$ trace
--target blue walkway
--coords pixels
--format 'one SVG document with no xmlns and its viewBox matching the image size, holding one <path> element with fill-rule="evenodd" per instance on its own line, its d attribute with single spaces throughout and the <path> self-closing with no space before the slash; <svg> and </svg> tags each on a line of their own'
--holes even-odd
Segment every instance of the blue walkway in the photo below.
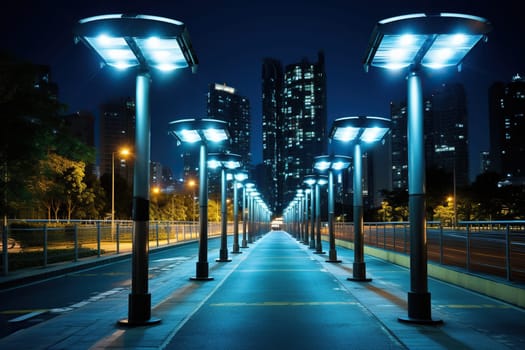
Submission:
<svg viewBox="0 0 525 350">
<path fill-rule="evenodd" d="M 188 280 L 194 272 L 196 258 L 187 261 L 151 280 L 152 314 L 162 319 L 160 324 L 148 327 L 122 328 L 115 323 L 127 315 L 128 291 L 124 291 L 13 334 L 0 340 L 0 349 L 233 349 L 420 349 L 525 349 L 525 310 L 436 280 L 429 279 L 429 289 L 432 294 L 432 318 L 445 321 L 440 327 L 401 323 L 396 318 L 407 315 L 406 297 L 409 286 L 409 270 L 366 255 L 367 277 L 373 278 L 371 282 L 353 282 L 346 280 L 352 273 L 353 251 L 338 247 L 338 257 L 344 261 L 338 264 L 325 262 L 326 256 L 316 254 L 283 231 L 274 231 L 265 235 L 241 254 L 230 256 L 234 261 L 227 263 L 210 262 L 210 273 L 215 279 L 207 282 Z"/>
</svg>

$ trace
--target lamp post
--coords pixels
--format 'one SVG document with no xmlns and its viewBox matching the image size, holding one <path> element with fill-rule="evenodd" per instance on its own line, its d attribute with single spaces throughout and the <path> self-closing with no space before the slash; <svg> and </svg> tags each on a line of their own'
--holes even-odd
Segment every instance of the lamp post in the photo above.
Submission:
<svg viewBox="0 0 525 350">
<path fill-rule="evenodd" d="M 330 139 L 343 142 L 352 142 L 354 146 L 353 197 L 354 240 L 354 252 L 353 275 L 349 280 L 358 281 L 369 281 L 372 279 L 366 278 L 366 264 L 364 260 L 363 218 L 362 179 L 362 146 L 374 143 L 382 140 L 385 135 L 389 130 L 390 124 L 390 120 L 385 118 L 370 116 L 353 116 L 337 119 L 335 120 L 329 135 Z"/>
<path fill-rule="evenodd" d="M 114 231 L 115 209 L 115 155 L 116 151 L 112 151 L 112 165 L 111 194 L 111 229 L 112 235 Z M 130 151 L 126 148 L 121 148 L 118 152 L 121 156 L 125 156 L 129 155 Z"/>
<path fill-rule="evenodd" d="M 243 221 L 243 236 L 241 246 L 241 248 L 248 248 L 247 231 L 247 224 L 248 226 L 248 231 L 249 229 L 249 193 L 254 190 L 254 184 L 250 182 L 247 182 L 243 184 L 243 214 L 242 213 Z"/>
<path fill-rule="evenodd" d="M 334 225 L 334 196 L 333 192 L 334 182 L 334 172 L 348 168 L 350 165 L 350 157 L 338 155 L 337 156 L 325 155 L 314 157 L 314 168 L 322 172 L 328 170 L 328 218 L 329 240 L 329 258 L 325 261 L 330 262 L 338 263 L 342 261 L 337 259 L 337 254 L 335 242 Z"/>
<path fill-rule="evenodd" d="M 315 230 L 316 226 L 315 215 L 315 185 L 317 181 L 316 179 L 316 175 L 308 175 L 304 178 L 303 182 L 309 186 L 310 186 L 310 222 L 311 224 L 309 246 L 310 249 L 315 249 L 316 245 L 315 244 Z"/>
<path fill-rule="evenodd" d="M 303 206 L 304 190 L 300 188 L 296 190 L 296 194 L 295 199 L 297 203 L 297 237 L 296 237 L 299 241 L 303 239 L 304 229 L 304 225 L 303 218 L 304 210 Z"/>
<path fill-rule="evenodd" d="M 440 323 L 431 319 L 431 296 L 428 290 L 426 224 L 425 213 L 425 179 L 423 109 L 423 102 L 420 72 L 423 68 L 435 69 L 451 67 L 461 68 L 463 60 L 470 50 L 486 37 L 487 33 L 491 31 L 492 25 L 484 18 L 464 14 L 444 13 L 430 15 L 418 13 L 385 19 L 377 23 L 373 30 L 364 61 L 365 71 L 371 66 L 390 69 L 399 69 L 408 68 L 407 84 L 408 140 L 408 173 L 410 241 L 410 264 L 411 284 L 408 296 L 408 317 L 398 319 L 401 321 L 427 324 Z"/>
<path fill-rule="evenodd" d="M 212 280 L 213 278 L 209 276 L 209 265 L 207 259 L 208 227 L 208 192 L 207 169 L 207 144 L 210 142 L 221 142 L 229 140 L 229 134 L 226 122 L 219 120 L 202 118 L 204 119 L 185 119 L 173 121 L 169 123 L 169 134 L 173 135 L 180 143 L 200 143 L 199 152 L 199 247 L 198 260 L 196 264 L 196 276 L 190 279 L 203 281 Z"/>
<path fill-rule="evenodd" d="M 124 325 L 143 325 L 160 322 L 159 318 L 151 318 L 151 296 L 148 290 L 148 255 L 149 213 L 150 119 L 149 107 L 150 71 L 154 69 L 168 72 L 181 68 L 191 67 L 195 71 L 197 64 L 197 58 L 193 50 L 186 26 L 180 21 L 162 17 L 146 15 L 111 14 L 86 18 L 79 21 L 74 30 L 76 42 L 81 41 L 96 52 L 105 65 L 121 69 L 137 67 L 136 88 L 136 133 L 133 199 L 133 222 L 132 280 L 128 319 L 120 321 Z"/>
<path fill-rule="evenodd" d="M 226 194 L 227 188 L 226 183 L 227 181 L 226 170 L 233 170 L 239 168 L 242 164 L 242 158 L 239 154 L 223 153 L 211 153 L 208 158 L 208 167 L 213 169 L 217 168 L 221 168 L 221 243 L 219 253 L 219 259 L 215 260 L 218 262 L 228 262 L 232 260 L 228 258 L 227 239 L 227 211 Z"/>
<path fill-rule="evenodd" d="M 248 228 L 248 243 L 252 243 L 255 241 L 256 223 L 257 216 L 256 213 L 256 200 L 260 195 L 258 191 L 254 188 L 248 194 L 248 218 L 249 223 Z"/>
<path fill-rule="evenodd" d="M 315 205 L 312 206 L 312 214 L 315 210 L 315 219 L 313 219 L 314 225 L 312 225 L 312 235 L 311 240 L 315 243 L 310 242 L 310 246 L 312 249 L 312 245 L 316 249 L 315 254 L 326 254 L 322 249 L 321 234 L 321 222 L 320 215 L 321 217 L 320 202 L 320 187 L 328 183 L 327 175 L 317 175 L 309 175 L 305 176 L 304 182 L 314 187 L 314 199 L 312 199 L 312 204 L 315 200 Z M 315 232 L 315 238 L 314 235 L 314 230 Z"/>
<path fill-rule="evenodd" d="M 233 177 L 234 179 L 234 201 L 233 206 L 234 228 L 233 246 L 232 253 L 237 254 L 242 253 L 240 250 L 239 240 L 238 219 L 238 188 L 242 186 L 242 182 L 248 178 L 248 173 L 244 170 L 239 170 L 235 172 Z M 244 206 L 243 209 L 244 212 Z"/>
<path fill-rule="evenodd" d="M 305 222 L 304 226 L 305 228 L 304 239 L 303 243 L 306 245 L 309 245 L 309 240 L 310 242 L 309 235 L 309 226 L 311 218 L 310 209 L 311 205 L 311 203 L 309 207 L 309 199 L 312 195 L 312 189 L 307 187 L 304 191 L 305 195 Z"/>
</svg>

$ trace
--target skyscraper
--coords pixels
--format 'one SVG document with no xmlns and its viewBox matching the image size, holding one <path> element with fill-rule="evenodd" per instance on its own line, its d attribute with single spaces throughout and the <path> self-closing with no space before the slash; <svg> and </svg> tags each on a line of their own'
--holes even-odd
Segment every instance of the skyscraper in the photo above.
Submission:
<svg viewBox="0 0 525 350">
<path fill-rule="evenodd" d="M 509 83 L 498 82 L 493 84 L 489 90 L 489 115 L 490 137 L 490 153 L 492 170 L 493 170 L 507 177 L 525 177 L 525 80 L 517 74 Z"/>
<path fill-rule="evenodd" d="M 112 174 L 112 154 L 115 153 L 115 174 L 124 178 L 131 186 L 133 179 L 133 162 L 128 159 L 121 158 L 117 155 L 122 148 L 128 148 L 132 154 L 135 143 L 135 102 L 131 98 L 127 98 L 116 101 L 109 102 L 101 106 L 100 141 L 100 164 L 101 174 Z"/>
<path fill-rule="evenodd" d="M 305 58 L 299 63 L 286 65 L 284 80 L 283 105 L 284 132 L 283 136 L 284 144 L 283 158 L 284 162 L 284 191 L 283 198 L 285 202 L 289 202 L 295 194 L 297 188 L 301 187 L 304 176 L 313 172 L 313 160 L 315 156 L 327 153 L 327 140 L 326 125 L 327 121 L 326 98 L 326 78 L 324 62 L 324 54 L 320 51 L 317 63 L 311 63 Z"/>
<path fill-rule="evenodd" d="M 273 212 L 279 212 L 282 210 L 283 200 L 284 170 L 283 153 L 284 149 L 283 130 L 282 126 L 284 125 L 282 109 L 283 87 L 284 80 L 283 69 L 281 62 L 270 58 L 263 60 L 262 73 L 262 150 L 263 169 L 264 175 L 259 178 L 264 183 L 259 183 L 265 197 L 267 198 Z"/>
<path fill-rule="evenodd" d="M 424 115 L 428 118 L 425 120 L 426 136 L 427 167 L 434 167 L 453 174 L 457 186 L 463 187 L 469 185 L 469 172 L 468 131 L 468 116 L 466 104 L 466 95 L 465 90 L 462 84 L 442 84 L 439 88 L 435 89 L 430 99 L 431 103 L 431 107 L 426 103 L 424 108 L 432 108 Z"/>
<path fill-rule="evenodd" d="M 391 102 L 390 106 L 391 120 L 391 130 L 389 137 L 391 141 L 392 153 L 391 151 L 392 163 L 392 190 L 402 190 L 408 188 L 408 155 L 407 132 L 407 108 L 406 103 L 399 104 L 395 104 Z"/>
<path fill-rule="evenodd" d="M 238 154 L 242 157 L 243 164 L 248 168 L 251 163 L 250 139 L 251 133 L 251 125 L 250 104 L 248 99 L 238 94 L 236 89 L 225 84 L 216 84 L 210 84 L 207 100 L 207 112 L 210 117 L 228 122 L 228 125 L 231 139 L 231 143 L 224 146 L 226 151 L 233 153 Z"/>
<path fill-rule="evenodd" d="M 305 58 L 301 62 L 287 65 L 282 74 L 282 67 L 279 61 L 271 59 L 265 59 L 263 63 L 263 161 L 269 174 L 270 202 L 276 203 L 276 208 L 272 208 L 274 212 L 280 213 L 283 209 L 282 204 L 290 201 L 296 193 L 296 189 L 302 186 L 302 182 L 305 175 L 313 172 L 313 157 L 326 153 L 327 149 L 326 124 L 327 120 L 326 101 L 326 77 L 323 52 L 319 52 L 317 63 L 311 63 Z"/>
<path fill-rule="evenodd" d="M 424 98 L 424 142 L 426 167 L 439 169 L 453 175 L 457 186 L 465 186 L 469 184 L 468 149 L 468 116 L 466 106 L 466 95 L 462 84 L 443 84 L 428 97 Z M 408 185 L 407 120 L 407 109 L 406 102 L 396 104 L 391 103 L 391 115 L 392 123 L 390 136 L 392 151 L 392 190 L 406 189 Z"/>
</svg>

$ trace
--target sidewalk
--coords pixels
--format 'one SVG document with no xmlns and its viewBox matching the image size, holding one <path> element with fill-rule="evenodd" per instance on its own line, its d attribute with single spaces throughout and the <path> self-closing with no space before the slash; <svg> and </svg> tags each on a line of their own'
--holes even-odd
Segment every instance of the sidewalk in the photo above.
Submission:
<svg viewBox="0 0 525 350">
<path fill-rule="evenodd" d="M 432 316 L 445 322 L 440 326 L 424 326 L 397 322 L 398 317 L 407 316 L 406 301 L 410 277 L 407 269 L 366 256 L 367 277 L 372 278 L 371 282 L 353 282 L 346 280 L 352 273 L 353 251 L 338 247 L 338 257 L 344 262 L 337 264 L 325 262 L 326 256 L 318 255 L 286 234 L 274 231 L 266 235 L 239 254 L 230 256 L 234 261 L 227 263 L 210 262 L 210 274 L 215 280 L 205 282 L 188 280 L 195 270 L 195 259 L 180 264 L 176 269 L 164 273 L 149 281 L 150 292 L 152 296 L 152 316 L 162 319 L 160 324 L 147 327 L 126 328 L 117 325 L 117 321 L 127 317 L 128 290 L 115 291 L 102 299 L 13 334 L 0 340 L 0 349 L 152 349 L 177 348 L 178 335 L 187 333 L 191 323 L 200 319 L 199 310 L 209 306 L 213 297 L 227 293 L 223 288 L 228 282 L 241 291 L 243 287 L 232 282 L 254 279 L 257 273 L 243 273 L 243 279 L 237 279 L 235 274 L 246 272 L 248 263 L 252 263 L 256 257 L 266 254 L 269 246 L 278 240 L 283 249 L 299 250 L 294 258 L 286 261 L 286 268 L 279 272 L 284 281 L 288 281 L 290 289 L 297 288 L 292 277 L 298 271 L 304 269 L 301 264 L 308 264 L 308 271 L 318 270 L 337 282 L 338 290 L 348 296 L 341 305 L 351 304 L 369 316 L 360 318 L 359 329 L 380 328 L 387 334 L 391 346 L 385 348 L 428 349 L 512 349 L 525 348 L 525 311 L 496 300 L 429 278 L 429 289 L 432 294 Z M 346 329 L 342 308 L 328 304 L 319 304 L 320 310 L 325 310 L 342 320 L 338 331 L 358 341 L 356 348 L 371 349 L 371 344 L 376 344 L 377 338 L 369 333 L 357 333 Z M 306 283 L 313 283 L 320 294 L 330 294 L 334 287 L 325 283 L 320 284 L 314 274 Z M 322 311 L 315 320 L 317 329 L 304 329 L 305 334 L 328 328 Z M 211 324 L 200 325 L 213 333 L 221 324 L 221 319 Z M 275 300 L 281 306 L 293 305 L 296 295 L 292 294 L 289 300 Z M 236 334 L 240 350 L 244 338 L 250 337 L 250 333 Z M 222 349 L 219 342 L 209 339 L 209 349 Z M 258 319 L 242 319 L 238 322 L 249 322 L 256 328 Z M 335 349 L 334 338 L 325 340 L 327 346 Z M 287 346 L 284 338 L 281 348 L 294 349 Z M 227 326 L 222 330 L 226 338 L 229 330 Z M 266 348 L 263 341 L 259 348 Z"/>
</svg>

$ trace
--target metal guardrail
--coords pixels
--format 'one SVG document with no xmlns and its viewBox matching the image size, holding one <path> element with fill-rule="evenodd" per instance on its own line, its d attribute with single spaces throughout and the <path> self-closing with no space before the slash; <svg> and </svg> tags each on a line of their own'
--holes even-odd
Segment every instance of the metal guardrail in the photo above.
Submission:
<svg viewBox="0 0 525 350">
<path fill-rule="evenodd" d="M 525 221 L 518 220 L 514 221 L 459 221 L 455 227 L 442 226 L 441 222 L 427 221 L 427 251 L 429 260 L 444 265 L 462 268 L 470 272 L 485 274 L 504 278 L 510 281 L 525 282 Z M 409 222 L 366 222 L 364 226 L 364 244 L 404 254 L 410 254 L 410 229 Z M 335 238 L 343 240 L 353 242 L 353 223 L 343 223 L 337 222 L 335 226 Z"/>
<path fill-rule="evenodd" d="M 2 230 L 2 235 L 0 243 L 0 251 L 2 255 L 0 262 L 0 270 L 6 275 L 13 270 L 25 268 L 44 267 L 57 262 L 70 261 L 77 261 L 82 258 L 124 253 L 132 251 L 132 241 L 133 221 L 121 220 L 115 221 L 81 220 L 59 221 L 35 220 L 10 220 L 6 229 Z M 196 240 L 199 236 L 199 222 L 150 221 L 149 232 L 149 248 L 153 249 L 185 241 Z M 221 222 L 208 222 L 208 236 L 212 237 L 221 235 Z M 228 232 L 233 232 L 233 223 L 228 223 Z M 242 230 L 242 221 L 239 226 Z"/>
</svg>

